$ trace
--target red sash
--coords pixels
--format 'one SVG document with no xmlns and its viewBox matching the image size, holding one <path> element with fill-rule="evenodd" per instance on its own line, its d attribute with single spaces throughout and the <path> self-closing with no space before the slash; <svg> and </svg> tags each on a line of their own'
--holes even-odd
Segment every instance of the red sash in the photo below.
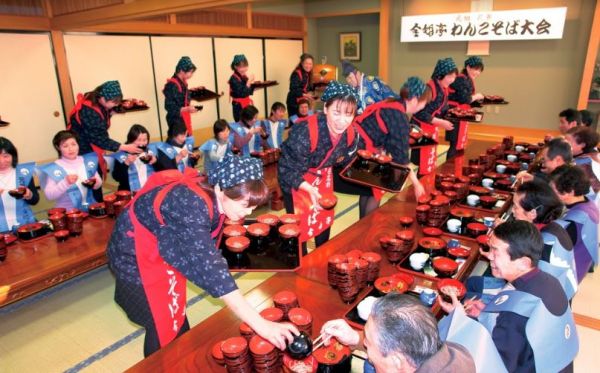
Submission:
<svg viewBox="0 0 600 373">
<path fill-rule="evenodd" d="M 373 144 L 372 140 L 361 125 L 365 118 L 375 113 L 376 120 L 381 131 L 383 133 L 387 135 L 389 131 L 386 124 L 380 116 L 380 110 L 387 108 L 398 110 L 405 113 L 405 107 L 400 102 L 396 101 L 387 102 L 386 100 L 372 105 L 369 105 L 361 115 L 355 119 L 354 126 L 356 130 L 364 140 L 366 145 L 366 150 L 373 152 L 377 152 L 377 148 Z M 373 194 L 377 201 L 380 201 L 383 196 L 386 192 L 381 189 L 373 187 L 372 190 Z"/>
<path fill-rule="evenodd" d="M 183 120 L 186 125 L 188 136 L 189 136 L 193 135 L 192 130 L 191 113 L 189 112 L 180 112 L 180 114 Z M 180 83 L 177 79 L 172 77 L 172 78 L 167 79 L 167 83 L 172 82 L 170 83 L 174 83 L 177 87 L 179 92 L 181 93 L 183 92 L 183 88 Z M 186 92 L 184 99 L 184 105 L 185 107 L 189 106 L 189 99 L 187 94 Z"/>
<path fill-rule="evenodd" d="M 75 117 L 76 122 L 83 126 L 82 122 L 81 122 L 79 113 L 84 106 L 88 107 L 92 109 L 104 120 L 105 120 L 107 129 L 110 128 L 110 115 L 107 119 L 99 107 L 93 105 L 93 104 L 90 100 L 86 100 L 83 94 L 77 94 L 77 101 L 75 106 L 69 114 L 69 118 Z M 107 164 L 104 158 L 104 150 L 92 143 L 90 144 L 92 149 L 97 156 L 98 160 L 98 164 L 102 174 L 102 178 L 106 179 L 108 170 L 107 168 Z M 71 130 L 71 122 L 70 119 L 67 126 L 67 130 Z"/>
<path fill-rule="evenodd" d="M 295 211 L 300 217 L 300 225 L 301 233 L 299 238 L 301 242 L 305 242 L 309 239 L 320 234 L 331 226 L 333 222 L 335 214 L 333 209 L 327 210 L 317 209 L 313 205 L 309 194 L 302 190 L 296 190 L 292 189 L 292 194 Z M 321 195 L 333 194 L 333 176 L 332 167 L 322 168 L 337 146 L 337 142 L 335 142 L 320 164 L 315 168 L 310 168 L 303 176 L 304 180 L 314 187 L 316 187 Z M 306 122 L 309 127 L 310 145 L 311 143 L 310 153 L 316 150 L 318 142 L 318 115 L 316 114 L 309 117 Z M 347 138 L 348 144 L 352 144 L 355 135 L 352 126 L 347 129 Z"/>
<path fill-rule="evenodd" d="M 463 150 L 466 145 L 467 141 L 467 137 L 469 122 L 464 120 L 460 120 L 455 124 L 458 126 L 457 130 L 458 130 L 456 142 L 456 150 Z M 455 101 L 448 101 L 449 106 L 457 107 L 461 109 L 471 109 L 471 106 L 468 104 L 461 104 Z"/>
<path fill-rule="evenodd" d="M 161 225 L 166 225 L 159 209 L 167 194 L 177 185 L 185 185 L 206 201 L 211 221 L 213 217 L 213 205 L 212 200 L 208 195 L 198 184 L 199 178 L 196 171 L 190 168 L 186 168 L 183 174 L 176 170 L 169 170 L 152 174 L 142 189 L 138 192 L 130 203 L 129 216 L 133 225 L 133 231 L 127 234 L 135 239 L 136 258 L 145 294 L 148 301 L 159 339 L 162 348 L 175 338 L 183 324 L 186 312 L 186 278 L 163 259 L 160 255 L 156 236 L 142 225 L 135 214 L 133 206 L 141 196 L 160 186 L 166 186 L 157 194 L 153 204 L 154 213 Z M 214 237 L 217 229 L 212 235 Z"/>
<path fill-rule="evenodd" d="M 231 93 L 231 86 L 230 89 L 230 99 L 234 102 L 238 103 L 241 107 L 243 109 L 246 107 L 254 104 L 252 99 L 249 96 L 241 98 L 236 98 L 232 97 Z M 242 80 L 235 72 L 232 76 L 241 82 Z"/>
</svg>

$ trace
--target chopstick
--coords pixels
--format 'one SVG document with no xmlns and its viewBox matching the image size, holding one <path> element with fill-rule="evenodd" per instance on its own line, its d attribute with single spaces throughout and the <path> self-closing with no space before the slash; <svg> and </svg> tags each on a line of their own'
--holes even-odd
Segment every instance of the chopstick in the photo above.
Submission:
<svg viewBox="0 0 600 373">
<path fill-rule="evenodd" d="M 468 304 L 464 307 L 465 312 L 471 309 L 473 303 L 470 303 Z M 477 297 L 477 295 L 474 296 L 467 300 L 468 301 L 474 301 Z"/>
<path fill-rule="evenodd" d="M 499 219 L 501 222 L 505 222 L 509 219 L 512 214 L 512 210 L 506 210 Z M 487 234 L 486 234 L 488 237 L 492 235 L 493 229 L 491 228 L 489 228 Z"/>
<path fill-rule="evenodd" d="M 314 352 L 315 351 L 319 348 L 324 345 L 325 341 L 323 337 L 323 334 L 320 334 L 313 342 L 313 347 L 312 351 Z"/>
</svg>

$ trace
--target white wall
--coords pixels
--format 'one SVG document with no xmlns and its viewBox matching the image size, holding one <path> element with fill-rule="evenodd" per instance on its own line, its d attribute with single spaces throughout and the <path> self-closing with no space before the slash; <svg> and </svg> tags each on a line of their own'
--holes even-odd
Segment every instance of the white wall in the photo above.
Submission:
<svg viewBox="0 0 600 373">
<path fill-rule="evenodd" d="M 302 40 L 266 39 L 265 44 L 266 72 L 266 80 L 277 80 L 280 85 L 267 88 L 267 106 L 269 111 L 272 104 L 277 101 L 282 102 L 285 106 L 289 85 L 289 79 L 292 72 L 298 63 L 303 50 Z"/>
</svg>

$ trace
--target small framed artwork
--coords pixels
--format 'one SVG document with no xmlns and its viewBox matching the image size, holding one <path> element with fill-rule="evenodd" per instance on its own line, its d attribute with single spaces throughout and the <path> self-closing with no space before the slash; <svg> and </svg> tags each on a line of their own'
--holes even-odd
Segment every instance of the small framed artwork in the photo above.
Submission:
<svg viewBox="0 0 600 373">
<path fill-rule="evenodd" d="M 340 59 L 344 61 L 344 59 L 357 61 L 361 60 L 361 32 L 352 32 L 350 33 L 340 33 Z"/>
</svg>

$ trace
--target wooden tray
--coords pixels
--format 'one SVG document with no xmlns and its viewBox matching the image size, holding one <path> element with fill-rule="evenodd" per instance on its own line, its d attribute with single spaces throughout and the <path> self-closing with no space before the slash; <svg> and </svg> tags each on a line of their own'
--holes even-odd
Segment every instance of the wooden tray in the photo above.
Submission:
<svg viewBox="0 0 600 373">
<path fill-rule="evenodd" d="M 481 123 L 483 119 L 484 114 L 485 113 L 477 111 L 474 115 L 456 116 L 453 112 L 449 110 L 446 116 L 446 119 L 452 121 L 466 121 L 476 123 Z"/>
<path fill-rule="evenodd" d="M 392 162 L 383 165 L 373 160 L 366 160 L 356 156 L 339 174 L 344 180 L 366 186 L 370 187 L 374 187 L 394 193 L 400 192 L 410 172 L 409 168 L 400 165 Z"/>
<path fill-rule="evenodd" d="M 500 101 L 496 101 L 496 100 L 493 101 L 484 99 L 484 100 L 475 101 L 470 104 L 471 107 L 476 108 L 477 108 L 489 105 L 505 105 L 509 104 L 509 102 L 504 100 Z"/>
<path fill-rule="evenodd" d="M 483 217 L 496 217 L 500 214 L 497 213 L 479 209 L 475 209 L 470 206 L 466 206 L 458 205 L 464 209 L 471 210 L 474 214 L 474 218 L 461 226 L 461 233 L 453 233 L 448 231 L 446 223 L 449 218 L 445 220 L 439 228 L 444 232 L 443 235 L 461 240 L 464 240 L 476 242 L 476 238 L 471 237 L 466 234 L 466 225 L 471 222 L 477 222 L 483 224 Z"/>
<path fill-rule="evenodd" d="M 140 106 L 136 105 L 132 107 L 128 109 L 127 109 L 121 106 L 117 106 L 112 110 L 117 114 L 123 114 L 131 112 L 144 111 L 149 109 L 149 105 Z"/>
<path fill-rule="evenodd" d="M 214 99 L 218 99 L 223 94 L 218 94 L 205 88 L 200 89 L 196 88 L 194 89 L 190 89 L 189 91 L 190 97 L 192 100 L 200 102 Z"/>
<path fill-rule="evenodd" d="M 280 84 L 276 81 L 273 81 L 267 80 L 265 81 L 256 81 L 251 84 L 251 87 L 255 89 L 258 89 L 270 87 L 279 85 Z"/>
<path fill-rule="evenodd" d="M 488 195 L 495 197 L 500 200 L 504 200 L 504 204 L 500 207 L 495 207 L 490 209 L 484 208 L 480 205 L 476 206 L 471 206 L 466 203 L 466 197 L 457 204 L 458 207 L 474 210 L 496 214 L 501 214 L 507 210 L 511 203 L 513 197 L 512 193 L 507 192 L 498 190 L 492 190 L 492 193 Z"/>
<path fill-rule="evenodd" d="M 267 236 L 265 246 L 268 248 L 260 255 L 252 253 L 247 249 L 242 254 L 242 262 L 243 268 L 236 264 L 240 263 L 236 256 L 227 250 L 225 246 L 225 237 L 221 237 L 220 248 L 221 252 L 227 261 L 230 271 L 235 272 L 260 272 L 264 271 L 271 272 L 276 272 L 293 271 L 300 267 L 302 254 L 302 246 L 299 242 L 296 255 L 291 255 L 282 252 L 283 241 L 279 239 L 274 240 Z M 256 222 L 256 220 L 246 219 L 244 225 L 246 227 L 251 224 Z"/>
</svg>

